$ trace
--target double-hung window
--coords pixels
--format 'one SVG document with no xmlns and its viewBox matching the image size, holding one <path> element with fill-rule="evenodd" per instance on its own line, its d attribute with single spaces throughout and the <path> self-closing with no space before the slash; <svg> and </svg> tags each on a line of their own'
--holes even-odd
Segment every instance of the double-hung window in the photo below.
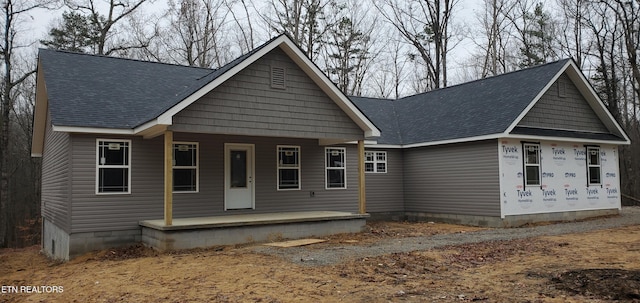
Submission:
<svg viewBox="0 0 640 303">
<path fill-rule="evenodd" d="M 524 165 L 524 170 L 525 186 L 535 186 L 541 184 L 540 175 L 540 145 L 533 143 L 523 143 Z"/>
<path fill-rule="evenodd" d="M 325 163 L 326 177 L 325 175 L 326 187 L 328 189 L 346 189 L 346 149 L 344 148 L 330 147 L 332 148 L 325 148 Z"/>
<path fill-rule="evenodd" d="M 96 167 L 97 174 L 96 181 L 96 194 L 117 193 L 130 193 L 130 189 L 131 171 L 130 167 L 131 151 L 131 140 L 126 140 L 97 139 L 97 151 L 96 156 L 97 160 Z"/>
<path fill-rule="evenodd" d="M 588 178 L 588 185 L 601 185 L 601 169 L 600 152 L 600 148 L 596 146 L 588 146 L 586 152 L 587 164 L 588 170 L 587 168 Z"/>
<path fill-rule="evenodd" d="M 365 172 L 370 173 L 387 173 L 387 153 L 384 151 L 365 151 Z"/>
<path fill-rule="evenodd" d="M 177 142 L 173 144 L 173 191 L 178 192 L 198 192 L 198 143 L 192 142 Z"/>
<path fill-rule="evenodd" d="M 278 181 L 277 190 L 300 190 L 300 146 L 277 146 L 277 154 L 278 160 L 277 164 L 278 176 Z"/>
</svg>

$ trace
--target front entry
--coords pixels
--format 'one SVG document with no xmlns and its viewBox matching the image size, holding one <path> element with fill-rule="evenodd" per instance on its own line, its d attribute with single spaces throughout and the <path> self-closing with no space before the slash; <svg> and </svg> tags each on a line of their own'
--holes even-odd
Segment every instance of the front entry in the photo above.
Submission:
<svg viewBox="0 0 640 303">
<path fill-rule="evenodd" d="M 255 208 L 254 199 L 255 201 L 254 162 L 254 144 L 237 144 L 225 143 L 225 210 L 238 209 L 251 209 Z"/>
</svg>

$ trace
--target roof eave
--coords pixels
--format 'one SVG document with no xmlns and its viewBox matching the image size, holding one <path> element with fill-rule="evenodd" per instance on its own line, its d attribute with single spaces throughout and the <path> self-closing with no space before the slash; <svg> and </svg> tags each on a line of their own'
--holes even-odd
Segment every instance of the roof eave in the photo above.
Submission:
<svg viewBox="0 0 640 303">
<path fill-rule="evenodd" d="M 56 132 L 78 133 L 93 134 L 101 134 L 122 135 L 136 135 L 134 129 L 105 128 L 93 127 L 66 126 L 62 126 L 52 125 L 52 130 Z"/>
<path fill-rule="evenodd" d="M 288 54 L 297 65 L 324 91 L 365 133 L 366 138 L 381 137 L 381 132 L 355 105 L 343 92 L 339 90 L 336 86 L 291 40 L 287 37 L 283 36 L 283 41 L 277 45 Z"/>
<path fill-rule="evenodd" d="M 552 141 L 559 141 L 580 143 L 595 144 L 600 144 L 623 145 L 629 145 L 631 141 L 625 140 L 608 140 L 592 139 L 582 138 L 568 137 L 546 136 L 535 135 L 513 134 L 505 134 L 503 138 L 508 138 L 529 140 Z"/>
<path fill-rule="evenodd" d="M 566 72 L 569 77 L 579 90 L 600 119 L 609 130 L 615 130 L 616 135 L 621 135 L 625 140 L 615 144 L 630 144 L 630 139 L 626 133 L 613 117 L 586 78 L 571 58 L 563 67 L 562 67 L 530 103 L 511 124 L 505 131 L 505 135 L 511 133 L 514 129 L 562 74 Z"/>
<path fill-rule="evenodd" d="M 48 108 L 48 99 L 45 81 L 40 59 L 38 59 L 38 67 L 36 77 L 36 98 L 33 121 L 33 129 L 31 147 L 31 157 L 42 157 L 44 146 Z"/>
</svg>

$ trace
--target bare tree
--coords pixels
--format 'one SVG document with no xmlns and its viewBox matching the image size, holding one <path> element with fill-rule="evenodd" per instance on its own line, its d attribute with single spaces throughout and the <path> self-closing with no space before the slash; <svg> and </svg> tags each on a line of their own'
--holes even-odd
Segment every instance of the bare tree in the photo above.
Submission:
<svg viewBox="0 0 640 303">
<path fill-rule="evenodd" d="M 147 0 L 105 0 L 105 4 L 94 0 L 65 0 L 66 5 L 72 10 L 80 12 L 88 17 L 92 25 L 98 32 L 94 53 L 101 55 L 111 55 L 115 53 L 136 49 L 144 48 L 148 46 L 148 41 L 133 40 L 125 39 L 115 39 L 118 35 L 118 26 L 127 18 L 132 16 Z M 106 4 L 107 9 L 105 14 L 103 14 L 101 8 Z"/>
<path fill-rule="evenodd" d="M 246 0 L 225 0 L 226 5 L 235 23 L 239 33 L 238 36 L 240 52 L 245 53 L 255 48 L 256 35 L 252 21 L 251 22 L 252 17 L 249 11 L 249 8 Z M 237 8 L 239 4 L 241 8 Z"/>
<path fill-rule="evenodd" d="M 406 44 L 392 34 L 388 34 L 393 38 L 384 42 L 385 47 L 383 49 L 378 60 L 376 60 L 372 69 L 374 71 L 369 84 L 372 88 L 373 96 L 383 98 L 387 98 L 398 99 L 405 90 L 406 81 L 408 76 L 407 72 L 409 63 L 408 52 Z"/>
<path fill-rule="evenodd" d="M 447 57 L 450 50 L 450 43 L 452 36 L 450 30 L 452 23 L 453 9 L 459 1 L 453 0 L 420 1 L 416 0 L 407 1 L 393 0 L 385 0 L 382 5 L 376 5 L 379 11 L 400 33 L 408 43 L 412 45 L 426 67 L 425 89 L 434 89 L 447 86 Z"/>
<path fill-rule="evenodd" d="M 555 42 L 555 25 L 549 13 L 544 7 L 542 2 L 535 3 L 526 0 L 522 1 L 518 1 L 512 14 L 507 16 L 515 30 L 515 34 L 520 42 L 520 67 L 527 67 L 541 64 L 556 59 L 554 44 Z"/>
<path fill-rule="evenodd" d="M 309 58 L 313 60 L 318 53 L 322 43 L 322 38 L 333 24 L 331 16 L 326 16 L 325 11 L 329 6 L 334 6 L 339 5 L 333 0 L 272 0 L 269 4 L 271 10 L 271 14 L 262 16 L 268 25 L 270 29 L 278 33 L 282 33 L 286 34 L 306 53 Z"/>
<path fill-rule="evenodd" d="M 339 18 L 337 24 L 329 29 L 323 42 L 324 46 L 326 69 L 329 75 L 341 90 L 350 95 L 362 95 L 363 89 L 363 85 L 365 78 L 374 58 L 378 56 L 379 52 L 378 48 L 375 44 L 375 39 L 371 34 L 375 32 L 377 24 L 377 19 L 371 16 L 367 17 L 368 9 L 360 6 L 358 1 L 347 1 L 345 6 L 336 7 L 337 11 L 333 13 Z"/>
<path fill-rule="evenodd" d="M 560 52 L 563 57 L 573 57 L 578 65 L 578 66 L 583 67 L 584 57 L 588 52 L 585 48 L 585 21 L 589 21 L 584 18 L 588 13 L 588 6 L 586 0 L 558 0 L 558 5 L 559 5 L 562 18 L 560 24 L 560 28 L 559 32 L 562 39 L 558 39 L 560 46 Z"/>
<path fill-rule="evenodd" d="M 230 40 L 227 35 L 229 31 L 226 25 L 229 15 L 229 10 L 225 2 L 221 0 L 182 0 L 178 2 L 169 1 L 169 8 L 167 12 L 167 16 L 170 23 L 164 38 L 167 56 L 175 63 L 201 67 L 216 68 L 222 66 L 233 57 Z"/>
<path fill-rule="evenodd" d="M 515 6 L 515 2 L 507 0 L 484 0 L 483 9 L 478 15 L 478 20 L 480 23 L 479 32 L 473 37 L 479 37 L 474 39 L 481 52 L 479 57 L 474 61 L 482 63 L 480 70 L 480 77 L 483 78 L 500 74 L 505 72 L 509 69 L 507 61 L 508 44 L 511 40 L 510 27 L 507 16 L 511 14 Z"/>
<path fill-rule="evenodd" d="M 2 7 L 2 42 L 0 42 L 0 56 L 3 62 L 2 85 L 2 95 L 0 105 L 0 183 L 0 247 L 6 247 L 8 244 L 10 224 L 9 219 L 9 212 L 15 201 L 10 192 L 12 178 L 18 167 L 14 163 L 11 151 L 15 149 L 11 147 L 12 130 L 15 126 L 13 119 L 17 101 L 20 96 L 18 88 L 34 74 L 36 70 L 27 68 L 22 63 L 20 54 L 36 41 L 29 42 L 22 37 L 27 35 L 22 27 L 29 12 L 37 8 L 45 7 L 52 2 L 34 1 L 22 1 L 6 0 Z"/>
</svg>

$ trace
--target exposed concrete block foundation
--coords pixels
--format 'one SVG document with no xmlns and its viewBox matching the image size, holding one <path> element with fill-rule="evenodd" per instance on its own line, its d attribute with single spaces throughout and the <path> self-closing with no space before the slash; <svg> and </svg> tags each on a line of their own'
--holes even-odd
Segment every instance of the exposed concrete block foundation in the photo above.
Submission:
<svg viewBox="0 0 640 303">
<path fill-rule="evenodd" d="M 618 209 L 605 209 L 601 210 L 590 210 L 566 212 L 535 214 L 522 215 L 510 216 L 506 216 L 502 226 L 507 227 L 516 227 L 531 223 L 542 222 L 567 221 L 572 221 L 612 215 L 618 215 L 621 211 Z"/>
<path fill-rule="evenodd" d="M 375 213 L 370 213 L 370 217 L 367 221 L 402 221 L 406 220 L 406 216 L 405 212 L 379 212 Z"/>
<path fill-rule="evenodd" d="M 355 219 L 308 222 L 300 222 L 275 224 L 226 227 L 211 227 L 199 229 L 160 230 L 144 226 L 142 228 L 142 242 L 161 251 L 207 247 L 219 245 L 229 245 L 246 243 L 278 241 L 285 239 L 296 239 L 308 237 L 319 237 L 341 233 L 352 233 L 361 232 L 367 220 L 363 217 Z"/>
<path fill-rule="evenodd" d="M 522 226 L 527 224 L 543 222 L 553 222 L 572 221 L 611 215 L 619 215 L 619 209 L 606 209 L 604 210 L 591 210 L 563 212 L 532 214 L 507 216 L 503 219 L 498 217 L 449 214 L 438 214 L 415 212 L 406 212 L 406 220 L 411 221 L 430 221 L 454 224 L 468 225 L 486 227 L 515 227 Z"/>
<path fill-rule="evenodd" d="M 69 235 L 62 229 L 48 220 L 47 218 L 43 218 L 43 224 L 42 247 L 44 253 L 49 257 L 53 259 L 60 260 L 69 260 Z"/>
<path fill-rule="evenodd" d="M 125 230 L 98 232 L 76 233 L 70 235 L 69 248 L 69 256 L 72 258 L 90 251 L 99 250 L 115 247 L 124 246 L 141 242 L 141 229 L 134 229 L 132 230 Z"/>
</svg>

